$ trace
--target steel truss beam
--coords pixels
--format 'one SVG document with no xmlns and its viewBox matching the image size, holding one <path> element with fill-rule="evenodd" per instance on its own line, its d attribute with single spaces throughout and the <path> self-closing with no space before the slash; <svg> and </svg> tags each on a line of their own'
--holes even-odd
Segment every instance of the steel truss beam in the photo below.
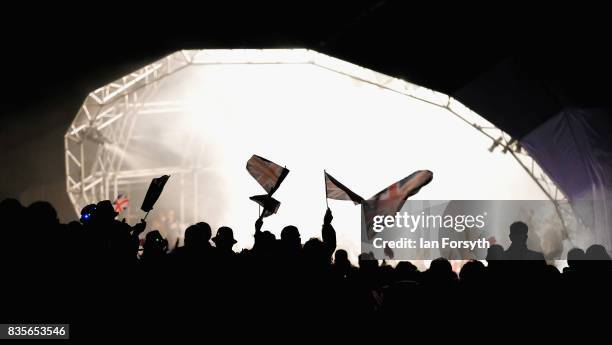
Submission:
<svg viewBox="0 0 612 345">
<path fill-rule="evenodd" d="M 227 64 L 309 64 L 419 100 L 446 109 L 470 126 L 492 140 L 491 152 L 498 148 L 505 154 L 511 154 L 552 202 L 565 228 L 568 221 L 576 220 L 564 194 L 525 150 L 521 147 L 520 143 L 449 96 L 337 59 L 310 50 L 300 49 L 271 49 L 267 50 L 202 50 L 180 51 L 172 54 L 91 92 L 87 97 L 67 131 L 64 141 L 65 149 L 66 189 L 77 213 L 88 203 L 117 196 L 117 186 L 168 173 L 180 173 L 182 184 L 186 173 L 197 173 L 196 162 L 184 161 L 180 167 L 162 167 L 154 169 L 122 171 L 123 156 L 116 153 L 126 149 L 132 134 L 137 116 L 152 114 L 168 114 L 186 111 L 186 105 L 179 102 L 149 102 L 147 96 L 156 86 L 157 81 L 191 64 L 204 65 Z M 85 161 L 84 145 L 97 144 L 97 154 L 93 162 Z"/>
</svg>

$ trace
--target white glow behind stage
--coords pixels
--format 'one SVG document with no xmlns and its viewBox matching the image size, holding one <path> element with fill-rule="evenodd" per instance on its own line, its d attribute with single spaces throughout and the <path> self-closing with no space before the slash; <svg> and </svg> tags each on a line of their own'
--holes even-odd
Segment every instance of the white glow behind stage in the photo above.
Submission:
<svg viewBox="0 0 612 345">
<path fill-rule="evenodd" d="M 246 161 L 255 153 L 290 169 L 290 173 L 273 197 L 283 202 L 277 214 L 265 219 L 264 228 L 279 236 L 283 227 L 290 224 L 298 226 L 304 242 L 311 237 L 319 237 L 324 212 L 326 208 L 323 169 L 366 199 L 394 182 L 419 169 L 434 171 L 434 180 L 416 195 L 414 199 L 447 200 L 451 199 L 546 200 L 546 196 L 511 155 L 488 151 L 491 140 L 445 108 L 312 64 L 290 63 L 218 63 L 214 64 L 192 64 L 157 81 L 157 87 L 143 102 L 176 105 L 176 111 L 170 114 L 154 114 L 140 113 L 125 155 L 124 169 L 152 168 L 161 161 L 188 160 L 200 167 L 197 205 L 200 219 L 209 223 L 215 232 L 220 225 L 232 226 L 239 247 L 251 247 L 258 206 L 247 198 L 265 192 L 245 170 Z M 340 248 L 347 248 L 353 256 L 359 253 L 360 227 L 360 208 L 349 202 L 329 200 Z M 165 205 L 179 205 L 176 190 L 180 188 L 179 180 L 173 176 L 160 200 Z M 493 126 L 476 114 L 470 112 L 473 122 Z"/>
</svg>

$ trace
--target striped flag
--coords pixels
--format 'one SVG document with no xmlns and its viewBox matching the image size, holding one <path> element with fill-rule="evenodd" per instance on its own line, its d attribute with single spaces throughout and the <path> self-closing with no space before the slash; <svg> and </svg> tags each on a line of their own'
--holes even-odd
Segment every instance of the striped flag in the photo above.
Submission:
<svg viewBox="0 0 612 345">
<path fill-rule="evenodd" d="M 362 203 L 364 199 L 339 182 L 329 174 L 325 172 L 326 193 L 326 197 L 330 199 L 341 200 L 349 200 L 353 201 L 356 205 Z"/>
<path fill-rule="evenodd" d="M 249 198 L 254 201 L 260 205 L 263 209 L 262 216 L 267 217 L 277 212 L 280 206 L 280 202 L 267 194 L 257 195 Z"/>
<path fill-rule="evenodd" d="M 274 163 L 264 158 L 254 154 L 247 162 L 246 169 L 253 177 L 266 191 L 270 195 L 272 195 L 280 185 L 289 172 L 289 170 Z"/>
<path fill-rule="evenodd" d="M 129 204 L 129 198 L 125 195 L 123 194 L 119 194 L 117 198 L 113 203 L 115 211 L 118 213 L 120 213 L 128 208 Z"/>
<path fill-rule="evenodd" d="M 374 216 L 379 215 L 393 215 L 401 210 L 407 198 L 416 194 L 421 188 L 429 183 L 433 178 L 433 173 L 428 170 L 419 170 L 386 188 L 367 200 L 362 204 L 363 212 L 367 228 L 367 233 L 368 239 L 372 239 L 375 234 L 372 230 L 372 221 Z"/>
</svg>

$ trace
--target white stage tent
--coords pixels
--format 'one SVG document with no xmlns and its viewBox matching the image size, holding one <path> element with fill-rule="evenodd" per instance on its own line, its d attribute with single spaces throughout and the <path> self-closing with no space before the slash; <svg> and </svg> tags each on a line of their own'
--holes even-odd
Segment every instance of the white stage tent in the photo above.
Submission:
<svg viewBox="0 0 612 345">
<path fill-rule="evenodd" d="M 557 206 L 555 220 L 548 223 L 531 223 L 532 246 L 548 254 L 589 242 L 588 233 L 580 230 L 563 194 L 523 149 L 505 133 L 455 100 L 443 94 L 309 50 L 297 49 L 267 50 L 197 50 L 179 51 L 134 72 L 89 94 L 65 136 L 67 191 L 77 212 L 86 204 L 103 199 L 114 199 L 122 193 L 130 198 L 129 208 L 122 215 L 134 223 L 144 214 L 138 210 L 150 178 L 165 174 L 172 175 L 157 207 L 150 213 L 150 226 L 163 228 L 171 243 L 191 223 L 202 220 L 208 222 L 214 230 L 223 224 L 232 227 L 239 247 L 250 247 L 259 207 L 247 198 L 264 192 L 246 171 L 245 164 L 253 153 L 290 168 L 290 173 L 274 196 L 283 203 L 277 214 L 265 219 L 264 229 L 279 235 L 282 227 L 291 223 L 300 229 L 303 241 L 315 236 L 319 237 L 325 206 L 324 169 L 357 193 L 366 198 L 416 170 L 427 169 L 434 172 L 434 180 L 413 198 L 432 200 L 552 200 Z M 360 237 L 360 210 L 353 203 L 329 200 L 340 247 L 349 249 L 352 255 L 358 254 Z M 499 236 L 498 243 L 508 246 L 507 236 Z M 500 224 L 500 234 L 506 234 L 509 224 Z"/>
</svg>

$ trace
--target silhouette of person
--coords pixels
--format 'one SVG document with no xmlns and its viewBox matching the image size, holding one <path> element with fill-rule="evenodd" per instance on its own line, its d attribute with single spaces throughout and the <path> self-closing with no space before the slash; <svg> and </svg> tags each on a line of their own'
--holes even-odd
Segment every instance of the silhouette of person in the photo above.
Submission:
<svg viewBox="0 0 612 345">
<path fill-rule="evenodd" d="M 125 268 L 124 265 L 136 264 L 139 244 L 139 235 L 146 229 L 146 223 L 144 220 L 132 227 L 125 222 L 115 219 L 118 214 L 109 200 L 103 200 L 94 205 L 89 205 L 83 208 L 81 215 L 81 221 L 87 233 L 91 244 L 92 258 L 100 264 L 105 265 L 107 264 L 106 260 L 117 265 L 116 268 Z"/>
<path fill-rule="evenodd" d="M 476 289 L 481 288 L 484 284 L 486 277 L 486 271 L 485 267 L 483 263 L 479 261 L 472 260 L 464 264 L 459 273 L 460 284 L 462 288 L 472 289 Z"/>
<path fill-rule="evenodd" d="M 91 222 L 92 221 L 95 214 L 96 209 L 96 205 L 94 204 L 89 204 L 82 208 L 81 213 L 80 221 L 82 224 L 86 224 Z"/>
<path fill-rule="evenodd" d="M 302 249 L 301 240 L 300 234 L 298 228 L 292 225 L 284 227 L 281 233 L 281 244 L 284 251 L 286 255 L 293 255 L 297 253 Z"/>
<path fill-rule="evenodd" d="M 447 289 L 454 288 L 458 282 L 457 276 L 452 269 L 452 265 L 447 259 L 440 257 L 432 261 L 428 270 L 424 274 L 424 283 L 427 287 L 435 289 Z"/>
<path fill-rule="evenodd" d="M 143 247 L 144 249 L 142 258 L 144 262 L 152 261 L 154 262 L 164 257 L 166 253 L 168 246 L 167 240 L 162 237 L 161 233 L 157 230 L 154 230 L 147 233 L 145 237 L 145 241 Z"/>
<path fill-rule="evenodd" d="M 29 246 L 28 250 L 33 260 L 37 260 L 42 263 L 50 263 L 49 260 L 53 260 L 57 258 L 56 250 L 60 246 L 61 240 L 58 235 L 60 225 L 56 210 L 50 203 L 42 201 L 38 201 L 29 205 L 26 209 L 26 220 L 27 224 L 26 235 L 30 240 Z"/>
<path fill-rule="evenodd" d="M 98 202 L 96 206 L 96 216 L 102 218 L 114 219 L 119 214 L 115 210 L 110 200 L 103 200 L 99 202 Z"/>
<path fill-rule="evenodd" d="M 503 259 L 506 260 L 521 260 L 544 261 L 545 259 L 542 253 L 536 252 L 527 248 L 528 230 L 528 226 L 523 222 L 518 221 L 510 225 L 510 234 L 509 236 L 512 243 L 508 249 L 504 252 Z"/>
<path fill-rule="evenodd" d="M 236 242 L 231 228 L 221 226 L 213 239 L 210 225 L 201 221 L 185 229 L 184 245 L 168 255 L 168 242 L 159 231 L 151 231 L 145 236 L 143 254 L 138 258 L 139 236 L 147 225 L 143 222 L 132 226 L 116 219 L 117 214 L 109 200 L 85 206 L 81 212 L 80 222 L 60 223 L 55 209 L 48 202 L 36 202 L 24 208 L 15 198 L 0 201 L 0 218 L 5 244 L 0 254 L 0 263 L 8 266 L 7 295 L 22 297 L 43 295 L 45 300 L 61 301 L 56 304 L 45 304 L 44 299 L 13 298 L 19 305 L 5 307 L 12 315 L 39 316 L 41 311 L 66 312 L 67 317 L 100 311 L 113 312 L 117 318 L 132 317 L 133 295 L 116 286 L 156 287 L 139 289 L 144 301 L 140 314 L 144 318 L 156 318 L 165 313 L 188 317 L 203 310 L 249 310 L 267 310 L 283 315 L 297 311 L 307 315 L 310 310 L 328 316 L 339 310 L 359 316 L 400 312 L 422 306 L 433 311 L 437 307 L 453 306 L 454 300 L 472 302 L 477 297 L 488 296 L 485 291 L 513 291 L 509 298 L 520 301 L 533 294 L 539 304 L 558 291 L 575 293 L 578 289 L 585 289 L 588 295 L 599 296 L 610 291 L 609 278 L 612 272 L 612 258 L 602 245 L 593 245 L 584 251 L 576 247 L 568 252 L 568 265 L 561 276 L 555 266 L 546 266 L 543 255 L 527 248 L 528 226 L 518 221 L 510 226 L 510 247 L 506 250 L 498 245 L 491 245 L 487 253 L 488 267 L 477 261 L 466 262 L 457 277 L 448 259 L 435 259 L 425 273 L 409 262 L 400 262 L 394 269 L 383 261 L 381 266 L 371 252 L 359 255 L 359 268 L 353 267 L 345 250 L 336 249 L 336 234 L 332 224 L 333 215 L 328 208 L 325 213 L 320 240 L 314 237 L 302 245 L 299 229 L 291 225 L 283 228 L 279 240 L 271 231 L 262 231 L 263 215 L 255 223 L 255 242 L 252 249 L 236 254 L 233 249 Z M 188 303 L 169 303 L 165 300 L 172 291 L 181 291 L 180 299 Z M 30 267 L 62 267 L 66 273 L 51 269 L 42 269 L 34 275 L 30 274 Z M 191 308 L 192 313 L 183 313 L 185 308 Z"/>
<path fill-rule="evenodd" d="M 348 258 L 348 254 L 344 249 L 340 249 L 335 252 L 334 257 L 333 268 L 336 278 L 343 279 L 349 278 L 349 276 L 353 274 L 354 268 Z"/>
<path fill-rule="evenodd" d="M 581 267 L 586 257 L 585 251 L 579 248 L 574 248 L 570 250 L 569 250 L 567 254 L 567 259 L 568 267 L 564 267 L 564 272 L 569 271 L 577 271 L 581 270 Z"/>
<path fill-rule="evenodd" d="M 585 257 L 589 262 L 589 269 L 592 271 L 609 271 L 605 273 L 608 273 L 612 270 L 612 260 L 610 256 L 603 245 L 595 244 L 586 249 Z"/>
<path fill-rule="evenodd" d="M 209 251 L 212 247 L 209 241 L 211 240 L 212 234 L 211 228 L 209 224 L 204 222 L 200 222 L 190 226 L 186 229 L 184 237 L 184 248 L 190 251 Z"/>
<path fill-rule="evenodd" d="M 490 261 L 503 260 L 504 250 L 502 246 L 497 244 L 494 244 L 489 247 L 487 252 L 486 259 L 488 261 Z"/>
<path fill-rule="evenodd" d="M 181 268 L 190 269 L 189 274 L 194 270 L 200 270 L 210 268 L 215 260 L 216 248 L 213 247 L 210 242 L 212 234 L 211 228 L 209 224 L 204 222 L 200 222 L 189 226 L 185 231 L 184 236 L 184 245 L 174 250 L 173 257 L 179 260 Z"/>
<path fill-rule="evenodd" d="M 328 207 L 324 216 L 324 222 L 322 228 L 322 239 L 325 246 L 327 250 L 327 254 L 330 260 L 332 255 L 336 249 L 337 245 L 336 233 L 331 223 L 333 219 L 333 215 L 330 209 Z"/>
<path fill-rule="evenodd" d="M 272 253 L 276 248 L 276 239 L 275 235 L 268 231 L 262 231 L 264 214 L 266 212 L 263 212 L 256 221 L 255 225 L 254 244 L 252 249 L 255 254 L 260 257 L 266 256 Z"/>
<path fill-rule="evenodd" d="M 0 201 L 0 216 L 2 221 L 6 221 L 11 218 L 20 215 L 19 213 L 24 208 L 18 200 L 12 198 L 8 198 Z"/>
<path fill-rule="evenodd" d="M 0 202 L 0 229 L 2 229 L 1 235 L 4 243 L 0 252 L 0 259 L 3 259 L 0 265 L 8 262 L 17 260 L 18 257 L 25 254 L 21 247 L 26 245 L 26 241 L 24 237 L 23 224 L 23 218 L 25 211 L 25 209 L 17 199 L 5 199 Z"/>
<path fill-rule="evenodd" d="M 212 240 L 215 244 L 217 249 L 221 255 L 234 254 L 232 248 L 237 242 L 233 236 L 233 230 L 227 226 L 223 226 L 218 229 L 216 236 Z"/>
<path fill-rule="evenodd" d="M 605 248 L 601 245 L 595 244 L 590 246 L 587 250 L 585 254 L 585 256 L 587 260 L 598 260 L 607 261 L 611 260 L 611 259 Z"/>
</svg>

